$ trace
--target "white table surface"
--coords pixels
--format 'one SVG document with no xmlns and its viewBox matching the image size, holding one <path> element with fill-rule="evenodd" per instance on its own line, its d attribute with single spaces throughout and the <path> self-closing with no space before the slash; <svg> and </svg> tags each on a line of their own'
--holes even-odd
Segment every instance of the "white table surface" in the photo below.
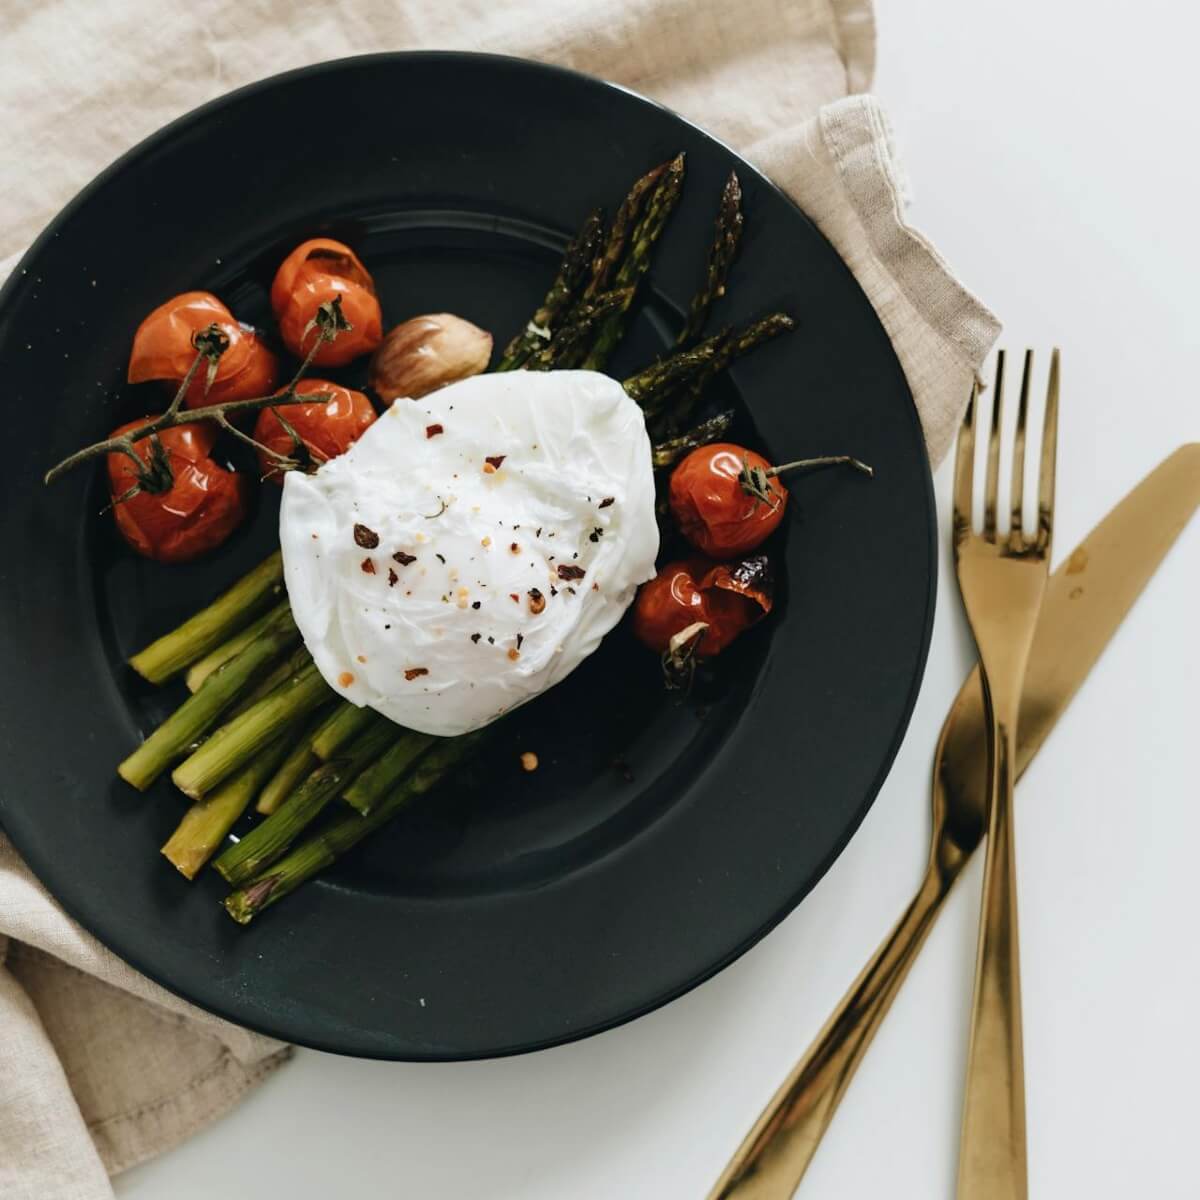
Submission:
<svg viewBox="0 0 1200 1200">
<path fill-rule="evenodd" d="M 1200 437 L 1200 323 L 1193 284 L 1200 261 L 1195 43 L 1181 5 L 1145 0 L 1139 6 L 1046 4 L 1033 0 L 881 0 L 878 92 L 890 111 L 915 189 L 911 219 L 1006 323 L 1005 345 L 1063 346 L 1064 374 L 1057 527 L 1060 558 L 1121 495 L 1178 443 Z M 265 1196 L 426 1197 L 449 1200 L 699 1200 L 761 1108 L 908 900 L 923 865 L 928 826 L 928 768 L 939 725 L 969 663 L 969 647 L 950 566 L 943 553 L 938 614 L 923 690 L 893 772 L 857 836 L 813 894 L 770 937 L 710 983 L 634 1024 L 575 1045 L 517 1059 L 452 1066 L 360 1062 L 305 1051 L 219 1125 L 117 1182 L 124 1200 Z M 1200 791 L 1196 783 L 1200 520 L 1180 540 L 1019 789 L 1018 828 L 1031 1188 L 1034 1197 L 1195 1197 L 1200 1189 L 1193 1160 L 1200 1056 L 1200 944 L 1195 925 L 1195 848 L 1200 840 Z M 953 898 L 857 1077 L 800 1191 L 803 1197 L 940 1199 L 952 1195 L 978 899 L 979 862 Z M 949 475 L 944 465 L 935 478 L 944 534 Z"/>
</svg>

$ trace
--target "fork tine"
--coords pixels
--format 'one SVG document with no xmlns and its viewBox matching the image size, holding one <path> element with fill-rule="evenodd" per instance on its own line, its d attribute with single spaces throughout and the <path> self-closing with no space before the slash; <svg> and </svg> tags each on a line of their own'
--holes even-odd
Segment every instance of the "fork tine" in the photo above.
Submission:
<svg viewBox="0 0 1200 1200">
<path fill-rule="evenodd" d="M 1060 351 L 1057 347 L 1052 351 L 1045 409 L 1039 480 L 1039 519 L 1038 546 L 1049 554 L 1051 544 L 1055 498 L 1056 453 L 1058 422 Z"/>
<path fill-rule="evenodd" d="M 972 525 L 972 501 L 975 448 L 975 417 L 979 396 L 979 385 L 977 380 L 973 386 L 959 431 L 956 453 L 953 492 L 953 523 L 956 533 L 970 532 Z"/>
<path fill-rule="evenodd" d="M 1024 359 L 1013 453 L 1010 493 L 1011 531 L 1014 543 L 1018 541 L 1023 525 L 1023 502 L 1027 414 L 1033 362 L 1033 351 L 1027 348 Z"/>
<path fill-rule="evenodd" d="M 998 350 L 997 355 L 989 440 L 988 444 L 983 517 L 983 531 L 985 538 L 994 538 L 997 527 L 997 511 L 1000 444 L 1000 429 L 1002 416 L 1004 372 L 1006 355 L 1004 350 Z"/>
</svg>

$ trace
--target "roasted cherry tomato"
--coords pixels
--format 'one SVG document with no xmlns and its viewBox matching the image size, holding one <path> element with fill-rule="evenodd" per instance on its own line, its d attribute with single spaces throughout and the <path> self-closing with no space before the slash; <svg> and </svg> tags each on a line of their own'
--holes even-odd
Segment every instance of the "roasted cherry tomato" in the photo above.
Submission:
<svg viewBox="0 0 1200 1200">
<path fill-rule="evenodd" d="M 277 410 L 267 408 L 260 411 L 253 433 L 254 439 L 279 454 L 294 457 L 296 449 L 292 436 L 279 420 L 278 411 L 299 437 L 312 460 L 318 464 L 344 453 L 377 418 L 370 400 L 362 393 L 317 378 L 305 378 L 296 385 L 296 394 L 324 393 L 331 396 L 330 400 L 282 406 Z M 260 452 L 259 461 L 265 477 L 282 484 L 283 474 L 268 456 Z"/>
<path fill-rule="evenodd" d="M 157 379 L 176 387 L 182 381 L 196 356 L 193 336 L 214 323 L 228 339 L 228 346 L 220 356 L 213 382 L 206 392 L 206 364 L 202 363 L 189 388 L 186 400 L 188 408 L 268 395 L 278 383 L 277 357 L 262 343 L 253 329 L 238 322 L 225 305 L 209 292 L 187 292 L 170 299 L 146 317 L 136 332 L 127 373 L 131 384 Z"/>
<path fill-rule="evenodd" d="M 734 444 L 716 443 L 695 449 L 680 462 L 672 474 L 669 489 L 670 508 L 687 540 L 712 557 L 729 558 L 743 555 L 758 547 L 782 522 L 789 494 L 779 477 L 784 473 L 845 465 L 872 477 L 873 468 L 848 455 L 821 456 L 774 466 L 756 452 Z"/>
<path fill-rule="evenodd" d="M 156 460 L 149 437 L 135 442 L 136 453 L 157 472 L 169 467 L 170 476 L 162 475 L 167 489 L 157 492 L 145 489 L 126 497 L 139 478 L 135 464 L 123 453 L 108 454 L 107 465 L 114 517 L 121 535 L 137 552 L 156 561 L 174 563 L 190 561 L 223 543 L 245 517 L 249 490 L 245 478 L 218 465 L 210 456 L 217 434 L 215 425 L 198 423 L 175 426 L 158 434 L 164 454 Z M 110 436 L 117 436 L 154 419 L 148 416 L 120 427 Z"/>
<path fill-rule="evenodd" d="M 319 332 L 309 327 L 322 303 L 340 296 L 342 312 L 352 328 L 319 347 L 312 361 L 319 366 L 341 366 L 375 349 L 382 341 L 382 314 L 372 278 L 354 252 L 342 243 L 327 238 L 317 238 L 302 243 L 281 264 L 272 283 L 271 302 L 285 346 L 298 357 L 304 357 Z"/>
<path fill-rule="evenodd" d="M 633 629 L 639 639 L 658 654 L 666 654 L 678 648 L 702 659 L 716 655 L 772 609 L 773 585 L 768 560 L 760 554 L 734 563 L 715 563 L 699 556 L 667 564 L 659 568 L 655 578 L 641 587 L 634 606 Z M 685 647 L 671 647 L 673 637 L 698 624 L 704 627 Z"/>
<path fill-rule="evenodd" d="M 670 508 L 684 536 L 693 545 L 714 558 L 727 558 L 744 554 L 758 547 L 780 525 L 789 495 L 781 480 L 764 475 L 771 465 L 758 453 L 730 443 L 716 443 L 693 450 L 674 468 L 669 485 Z M 755 480 L 764 483 L 764 490 L 756 492 L 752 486 Z"/>
</svg>

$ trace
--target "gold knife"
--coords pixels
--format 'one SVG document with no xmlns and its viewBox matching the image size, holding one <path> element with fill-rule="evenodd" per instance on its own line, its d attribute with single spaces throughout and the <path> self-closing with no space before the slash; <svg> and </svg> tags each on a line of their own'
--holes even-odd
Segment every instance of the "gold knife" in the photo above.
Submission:
<svg viewBox="0 0 1200 1200">
<path fill-rule="evenodd" d="M 794 1194 L 855 1072 L 941 910 L 944 901 L 985 832 L 986 744 L 978 667 L 962 686 L 944 724 L 935 757 L 933 785 L 934 837 L 928 868 L 913 902 L 829 1018 L 815 1042 L 772 1098 L 710 1194 L 707 1200 L 786 1200 Z M 1049 579 L 1024 685 L 1019 716 L 1018 777 L 1036 753 L 1200 502 L 1200 442 L 1182 446 L 1139 483 L 1088 535 Z"/>
</svg>

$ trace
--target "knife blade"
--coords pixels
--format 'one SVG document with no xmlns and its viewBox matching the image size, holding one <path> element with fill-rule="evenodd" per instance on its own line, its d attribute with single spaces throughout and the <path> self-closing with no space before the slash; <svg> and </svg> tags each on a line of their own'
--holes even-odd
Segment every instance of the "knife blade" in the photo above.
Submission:
<svg viewBox="0 0 1200 1200">
<path fill-rule="evenodd" d="M 1200 502 L 1200 443 L 1182 446 L 1145 477 L 1086 537 L 1050 577 L 1025 678 L 1019 717 L 1017 762 L 1018 776 L 1036 754 Z M 985 832 L 981 820 L 955 825 L 951 838 L 936 838 L 931 859 L 919 890 L 901 918 L 825 1023 L 813 1044 L 774 1095 L 709 1194 L 709 1200 L 786 1200 L 794 1194 L 849 1084 L 935 922 L 950 891 Z M 947 797 L 967 798 L 951 807 L 955 813 L 985 811 L 986 742 L 982 688 L 977 666 L 962 686 L 943 725 L 934 767 L 934 813 L 947 811 Z"/>
</svg>

